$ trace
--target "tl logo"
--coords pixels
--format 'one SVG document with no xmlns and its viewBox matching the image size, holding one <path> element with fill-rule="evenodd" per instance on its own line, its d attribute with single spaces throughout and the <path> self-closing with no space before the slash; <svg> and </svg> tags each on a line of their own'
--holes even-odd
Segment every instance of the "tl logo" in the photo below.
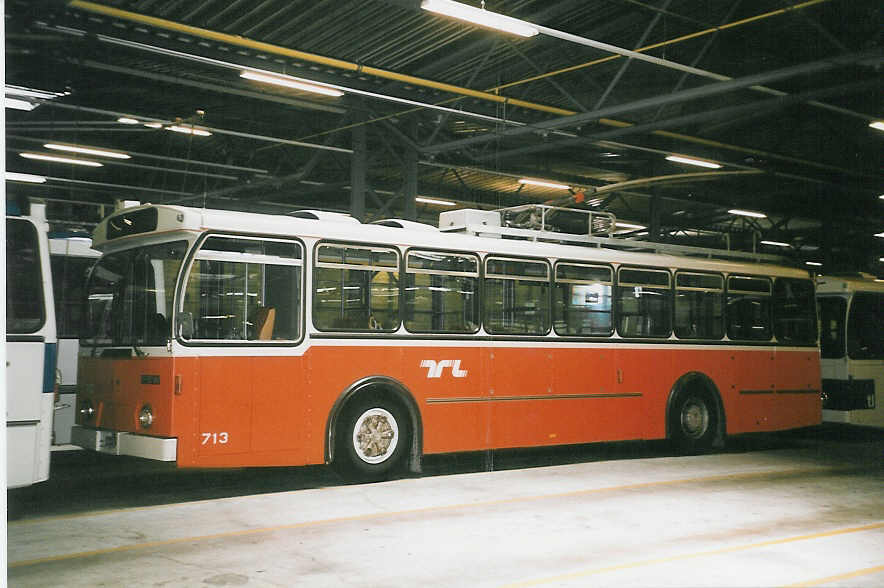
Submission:
<svg viewBox="0 0 884 588">
<path fill-rule="evenodd" d="M 462 378 L 466 377 L 468 373 L 467 370 L 461 370 L 460 367 L 461 360 L 443 360 L 437 361 L 429 359 L 426 359 L 421 361 L 420 367 L 425 368 L 428 370 L 427 378 L 440 378 L 445 367 L 451 368 L 451 376 L 457 378 Z"/>
</svg>

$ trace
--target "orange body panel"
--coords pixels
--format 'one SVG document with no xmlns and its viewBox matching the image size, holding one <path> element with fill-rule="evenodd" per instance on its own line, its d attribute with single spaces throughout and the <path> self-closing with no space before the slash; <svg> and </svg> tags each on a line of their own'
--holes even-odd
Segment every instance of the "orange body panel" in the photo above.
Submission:
<svg viewBox="0 0 884 588">
<path fill-rule="evenodd" d="M 171 357 L 116 359 L 81 358 L 83 390 L 96 407 L 96 420 L 89 426 L 177 438 L 179 467 L 226 467 L 316 464 L 325 461 L 328 424 L 338 398 L 356 382 L 372 375 L 395 379 L 412 395 L 420 413 L 423 452 L 430 454 L 488 449 L 665 437 L 668 396 L 679 377 L 691 372 L 703 373 L 716 385 L 723 402 L 728 434 L 793 428 L 820 423 L 819 362 L 817 349 L 787 350 L 608 345 L 591 348 L 509 346 L 364 346 L 312 345 L 303 356 Z M 150 403 L 157 418 L 149 430 L 139 429 L 137 414 L 144 403 Z"/>
</svg>

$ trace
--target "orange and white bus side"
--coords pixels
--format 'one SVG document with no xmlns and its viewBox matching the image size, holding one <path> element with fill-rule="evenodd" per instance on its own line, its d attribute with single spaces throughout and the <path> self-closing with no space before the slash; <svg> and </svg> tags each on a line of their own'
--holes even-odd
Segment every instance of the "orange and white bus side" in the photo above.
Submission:
<svg viewBox="0 0 884 588">
<path fill-rule="evenodd" d="M 723 442 L 725 435 L 803 427 L 821 422 L 820 370 L 813 283 L 806 271 L 784 267 L 445 233 L 428 225 L 422 229 L 361 224 L 348 217 L 310 219 L 168 206 L 146 206 L 117 212 L 100 223 L 92 242 L 103 254 L 88 285 L 90 329 L 80 346 L 80 397 L 73 443 L 92 449 L 176 462 L 179 467 L 233 467 L 344 463 L 363 475 L 378 475 L 406 462 L 415 470 L 424 454 L 670 437 L 690 451 Z"/>
<path fill-rule="evenodd" d="M 884 427 L 884 333 L 884 282 L 867 275 L 850 277 L 838 276 L 822 276 L 817 279 L 817 290 L 821 329 L 821 362 L 824 421 L 878 427 Z"/>
</svg>

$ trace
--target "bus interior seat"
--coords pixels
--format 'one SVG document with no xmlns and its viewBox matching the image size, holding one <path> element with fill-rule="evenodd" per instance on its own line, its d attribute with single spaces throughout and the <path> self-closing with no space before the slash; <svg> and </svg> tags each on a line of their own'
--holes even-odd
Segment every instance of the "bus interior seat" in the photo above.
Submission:
<svg viewBox="0 0 884 588">
<path fill-rule="evenodd" d="M 256 311 L 255 322 L 255 330 L 258 340 L 271 340 L 273 334 L 275 319 L 275 307 L 261 307 Z"/>
</svg>

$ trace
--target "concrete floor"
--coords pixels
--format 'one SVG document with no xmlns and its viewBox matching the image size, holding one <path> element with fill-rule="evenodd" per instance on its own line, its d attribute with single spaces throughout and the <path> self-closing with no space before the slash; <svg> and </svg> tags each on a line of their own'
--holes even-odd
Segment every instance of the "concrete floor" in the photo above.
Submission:
<svg viewBox="0 0 884 588">
<path fill-rule="evenodd" d="M 8 578 L 10 586 L 441 586 L 884 586 L 884 433 L 844 440 L 843 435 L 811 433 L 735 452 L 679 458 L 654 449 L 637 458 L 421 477 L 366 485 L 336 485 L 151 506 L 141 506 L 46 516 L 34 512 L 8 523 Z M 93 493 L 103 493 L 101 481 L 92 486 Z M 248 477 L 255 472 L 241 471 L 229 475 Z"/>
</svg>

